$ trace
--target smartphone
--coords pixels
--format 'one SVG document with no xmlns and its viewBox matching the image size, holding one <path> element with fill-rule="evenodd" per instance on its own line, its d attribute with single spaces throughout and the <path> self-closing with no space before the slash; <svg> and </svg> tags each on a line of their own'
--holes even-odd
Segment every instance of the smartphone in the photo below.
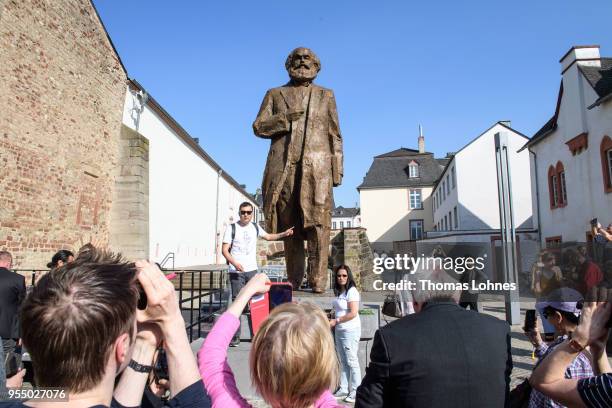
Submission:
<svg viewBox="0 0 612 408">
<path fill-rule="evenodd" d="M 287 303 L 292 301 L 292 286 L 290 283 L 280 282 L 272 282 L 270 285 L 270 291 L 264 294 L 254 296 L 249 302 L 250 310 L 251 325 L 254 335 L 258 332 L 259 328 L 263 322 L 268 316 L 272 310 L 283 303 Z"/>
<path fill-rule="evenodd" d="M 284 303 L 290 303 L 292 300 L 292 285 L 289 283 L 272 283 L 270 288 L 269 295 L 269 310 L 270 312 L 276 307 Z"/>
<path fill-rule="evenodd" d="M 598 218 L 593 218 L 590 222 L 591 226 L 596 227 L 598 224 Z"/>
<path fill-rule="evenodd" d="M 20 354 L 16 352 L 11 352 L 6 359 L 5 365 L 5 369 L 6 377 L 7 378 L 14 376 L 22 367 L 22 359 Z"/>
<path fill-rule="evenodd" d="M 527 310 L 525 315 L 524 330 L 527 331 L 531 331 L 535 329 L 536 327 L 536 312 L 534 309 L 531 309 Z"/>
</svg>

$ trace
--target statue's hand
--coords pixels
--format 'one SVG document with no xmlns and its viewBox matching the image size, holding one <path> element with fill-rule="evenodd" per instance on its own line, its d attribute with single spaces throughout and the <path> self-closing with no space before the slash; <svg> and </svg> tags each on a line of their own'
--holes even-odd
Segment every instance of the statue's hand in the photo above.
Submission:
<svg viewBox="0 0 612 408">
<path fill-rule="evenodd" d="M 304 114 L 304 110 L 303 109 L 299 109 L 297 110 L 291 110 L 286 113 L 287 120 L 292 121 L 296 121 Z"/>
</svg>

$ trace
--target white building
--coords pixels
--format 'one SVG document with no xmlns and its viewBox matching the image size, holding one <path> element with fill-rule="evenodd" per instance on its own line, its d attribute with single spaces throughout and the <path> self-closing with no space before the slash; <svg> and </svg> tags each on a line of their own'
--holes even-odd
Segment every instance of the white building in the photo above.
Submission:
<svg viewBox="0 0 612 408">
<path fill-rule="evenodd" d="M 262 218 L 261 211 L 249 194 L 203 150 L 195 140 L 135 81 L 131 81 L 126 94 L 123 119 L 123 124 L 143 136 L 149 141 L 148 162 L 148 174 L 149 180 L 148 205 L 149 257 L 152 261 L 160 262 L 170 253 L 174 254 L 174 265 L 178 267 L 223 263 L 220 251 L 222 235 L 227 225 L 238 220 L 238 205 L 246 200 L 254 204 L 255 216 L 254 220 L 258 221 Z"/>
<path fill-rule="evenodd" d="M 529 139 L 509 126 L 507 122 L 497 122 L 454 154 L 435 185 L 432 197 L 434 230 L 438 233 L 427 235 L 440 237 L 452 231 L 455 235 L 460 231 L 479 231 L 486 233 L 500 229 L 500 218 L 498 204 L 498 193 L 497 172 L 494 134 L 499 133 L 506 133 L 509 147 L 510 174 L 512 185 L 513 208 L 515 224 L 518 230 L 525 229 L 532 229 L 531 189 L 529 159 L 527 152 L 517 152 Z"/>
<path fill-rule="evenodd" d="M 526 136 L 511 128 L 508 122 L 497 122 L 454 154 L 435 185 L 432 197 L 435 231 L 427 233 L 426 238 L 419 243 L 419 250 L 427 252 L 431 247 L 441 243 L 451 244 L 455 251 L 463 251 L 473 256 L 483 256 L 487 259 L 484 271 L 494 281 L 503 282 L 502 269 L 500 222 L 495 141 L 495 133 L 505 133 L 507 137 L 514 220 L 516 228 L 517 250 L 520 282 L 528 282 L 530 269 L 539 249 L 537 231 L 534 227 L 532 213 L 529 155 L 518 151 L 528 140 Z"/>
<path fill-rule="evenodd" d="M 332 210 L 332 230 L 347 228 L 360 227 L 361 223 L 360 208 L 347 208 L 339 206 Z"/>
<path fill-rule="evenodd" d="M 577 46 L 571 48 L 561 59 L 561 84 L 553 117 L 541 128 L 525 146 L 531 157 L 534 214 L 539 231 L 542 245 L 552 246 L 569 241 L 585 242 L 590 240 L 590 220 L 597 217 L 603 225 L 612 222 L 612 102 L 612 58 L 600 58 L 599 46 Z"/>
<path fill-rule="evenodd" d="M 367 229 L 368 238 L 375 249 L 389 249 L 395 241 L 417 240 L 423 238 L 425 232 L 433 230 L 432 198 L 430 193 L 449 159 L 435 159 L 433 154 L 425 151 L 424 138 L 421 134 L 419 138 L 419 150 L 401 148 L 375 157 L 371 166 L 358 189 L 360 197 L 361 226 Z"/>
</svg>

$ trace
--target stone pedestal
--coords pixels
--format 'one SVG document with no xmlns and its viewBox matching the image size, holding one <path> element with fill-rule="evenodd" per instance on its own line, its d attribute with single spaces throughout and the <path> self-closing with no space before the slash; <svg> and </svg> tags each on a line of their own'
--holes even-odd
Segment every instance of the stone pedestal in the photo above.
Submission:
<svg viewBox="0 0 612 408">
<path fill-rule="evenodd" d="M 361 291 L 368 291 L 372 290 L 372 283 L 375 277 L 373 273 L 373 253 L 366 232 L 366 228 L 347 228 L 340 230 L 332 230 L 330 233 L 330 251 L 329 268 L 341 264 L 346 264 L 351 268 L 355 280 L 358 286 Z M 271 242 L 260 240 L 258 242 L 258 265 L 262 266 L 281 265 L 285 265 L 284 250 L 283 241 Z"/>
</svg>

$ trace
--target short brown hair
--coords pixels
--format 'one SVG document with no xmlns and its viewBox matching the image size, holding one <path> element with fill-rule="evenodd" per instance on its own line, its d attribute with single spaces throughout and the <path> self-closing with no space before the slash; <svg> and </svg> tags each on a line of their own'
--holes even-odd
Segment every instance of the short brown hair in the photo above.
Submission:
<svg viewBox="0 0 612 408">
<path fill-rule="evenodd" d="M 247 201 L 243 202 L 242 202 L 239 207 L 239 210 L 243 209 L 241 208 L 250 207 L 252 209 L 253 209 L 253 205 L 249 202 L 245 202 Z"/>
<path fill-rule="evenodd" d="M 52 270 L 41 278 L 25 301 L 21 313 L 22 339 L 31 356 L 38 386 L 67 388 L 71 393 L 79 393 L 92 389 L 102 380 L 113 344 L 120 335 L 126 333 L 132 335 L 138 299 L 135 266 L 124 261 L 121 255 L 103 251 L 93 250 L 78 257 L 74 262 Z"/>
<path fill-rule="evenodd" d="M 336 386 L 338 377 L 338 363 L 334 343 L 326 316 L 318 306 L 307 303 L 298 304 L 286 303 L 275 309 L 264 322 L 254 338 L 250 356 L 251 378 L 257 390 L 267 402 L 276 407 L 306 408 L 312 405 L 324 391 Z"/>
</svg>

